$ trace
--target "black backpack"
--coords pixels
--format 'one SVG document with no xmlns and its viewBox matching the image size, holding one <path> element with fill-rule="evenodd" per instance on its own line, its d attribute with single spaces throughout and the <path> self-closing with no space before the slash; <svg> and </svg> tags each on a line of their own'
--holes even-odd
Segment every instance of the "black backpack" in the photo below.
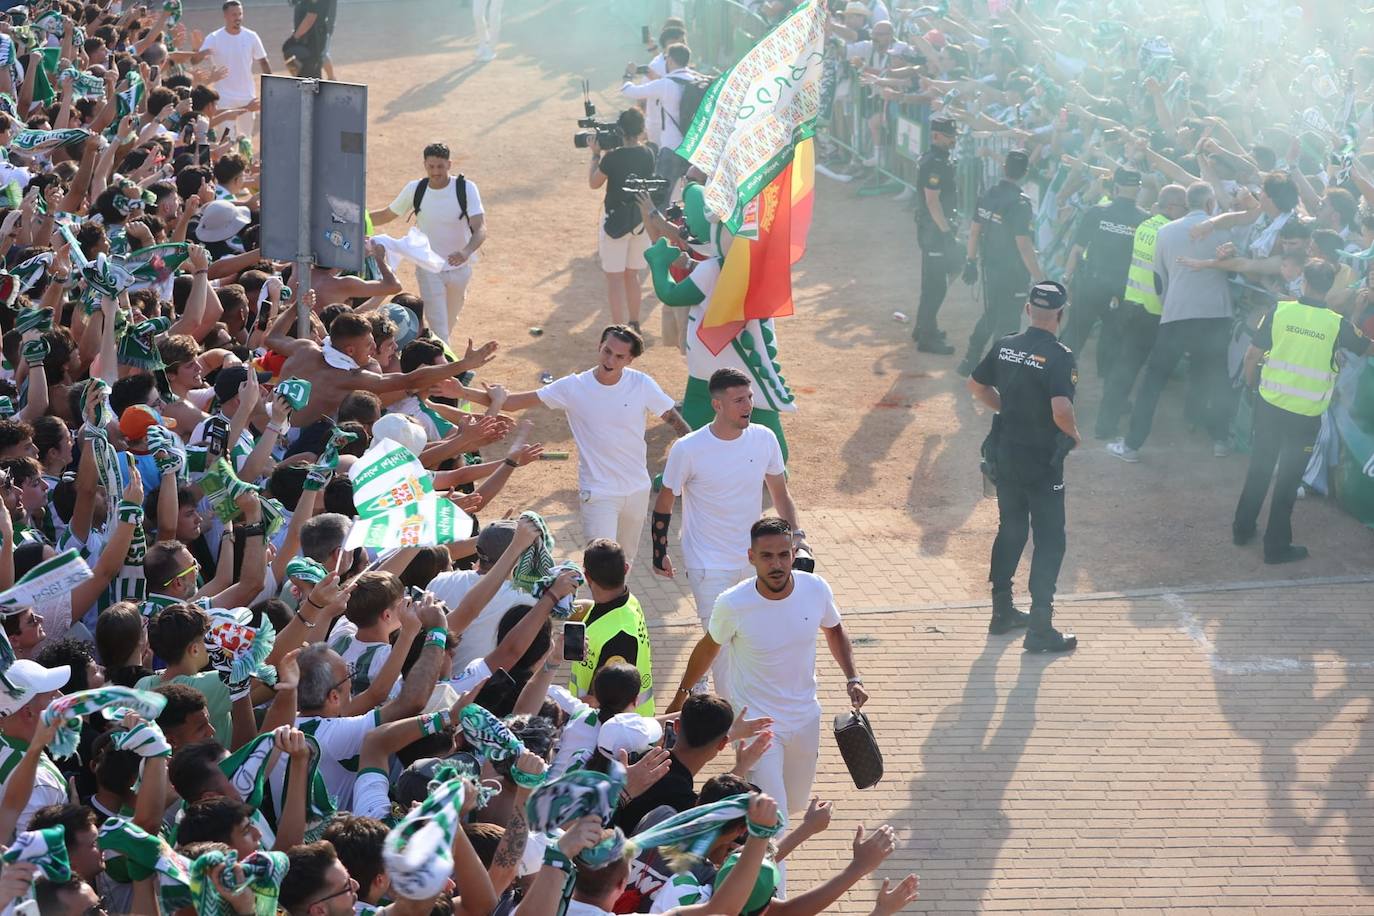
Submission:
<svg viewBox="0 0 1374 916">
<path fill-rule="evenodd" d="M 699 76 L 693 78 L 667 77 L 683 88 L 676 118 L 663 109 L 665 115 L 685 134 L 695 117 L 706 94 L 713 82 L 711 78 Z"/>
<path fill-rule="evenodd" d="M 470 223 L 468 212 L 468 207 L 466 187 L 467 182 L 463 174 L 457 174 L 455 181 L 456 195 L 462 218 Z M 415 216 L 418 217 L 420 210 L 421 203 L 425 195 L 429 182 L 427 178 L 422 178 L 418 182 L 413 194 L 412 207 Z"/>
</svg>

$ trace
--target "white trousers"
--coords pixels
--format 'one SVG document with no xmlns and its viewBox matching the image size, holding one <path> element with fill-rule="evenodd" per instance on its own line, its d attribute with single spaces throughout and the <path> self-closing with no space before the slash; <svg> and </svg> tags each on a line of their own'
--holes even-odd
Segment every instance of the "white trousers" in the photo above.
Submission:
<svg viewBox="0 0 1374 916">
<path fill-rule="evenodd" d="M 776 801 L 780 812 L 786 812 L 789 827 L 798 823 L 797 816 L 805 813 L 809 803 L 819 756 L 820 732 L 820 717 L 816 716 L 798 727 L 792 727 L 787 723 L 775 721 L 772 727 L 774 737 L 769 747 L 749 774 L 749 781 Z M 786 871 L 783 863 L 779 863 L 779 897 L 786 897 Z"/>
<path fill-rule="evenodd" d="M 475 36 L 479 47 L 487 47 L 493 49 L 499 41 L 503 0 L 473 0 L 472 5 Z"/>
<path fill-rule="evenodd" d="M 416 276 L 419 293 L 424 302 L 424 312 L 427 325 L 440 340 L 449 343 L 465 301 L 466 290 L 472 276 L 471 264 L 465 264 L 460 267 L 446 269 L 436 274 L 417 267 Z"/>
<path fill-rule="evenodd" d="M 686 570 L 687 581 L 693 595 L 698 616 L 705 632 L 716 601 L 720 594 L 732 586 L 753 575 L 755 571 L 749 567 L 730 570 L 690 568 Z M 714 693 L 730 700 L 728 647 L 723 646 L 711 668 L 711 674 L 714 681 Z M 705 686 L 699 682 L 698 687 Z"/>
<path fill-rule="evenodd" d="M 637 553 L 650 501 L 650 488 L 627 494 L 607 494 L 586 490 L 580 491 L 581 507 L 581 520 L 585 543 L 597 538 L 606 538 L 614 540 L 622 547 L 627 561 L 632 563 Z"/>
</svg>

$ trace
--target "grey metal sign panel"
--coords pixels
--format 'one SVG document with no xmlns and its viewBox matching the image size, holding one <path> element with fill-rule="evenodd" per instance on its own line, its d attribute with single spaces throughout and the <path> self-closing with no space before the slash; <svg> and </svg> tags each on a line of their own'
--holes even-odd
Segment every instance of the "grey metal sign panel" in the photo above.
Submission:
<svg viewBox="0 0 1374 916">
<path fill-rule="evenodd" d="M 301 219 L 307 202 L 309 206 L 309 254 L 320 267 L 358 271 L 364 266 L 367 92 L 364 85 L 264 75 L 262 79 L 262 171 L 261 182 L 262 220 L 261 245 L 265 258 L 296 261 L 300 259 Z M 308 198 L 301 193 L 303 127 L 308 122 L 311 126 Z M 314 85 L 316 92 L 302 91 L 302 84 Z"/>
</svg>

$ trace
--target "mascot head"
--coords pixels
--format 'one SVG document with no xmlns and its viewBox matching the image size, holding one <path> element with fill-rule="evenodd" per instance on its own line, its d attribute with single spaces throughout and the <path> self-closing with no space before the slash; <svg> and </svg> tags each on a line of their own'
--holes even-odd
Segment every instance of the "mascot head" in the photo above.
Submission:
<svg viewBox="0 0 1374 916">
<path fill-rule="evenodd" d="M 703 241 L 711 238 L 711 228 L 704 200 L 704 189 L 702 185 L 695 183 L 691 183 L 685 186 L 683 194 L 683 203 L 684 217 L 688 228 L 694 238 Z"/>
</svg>

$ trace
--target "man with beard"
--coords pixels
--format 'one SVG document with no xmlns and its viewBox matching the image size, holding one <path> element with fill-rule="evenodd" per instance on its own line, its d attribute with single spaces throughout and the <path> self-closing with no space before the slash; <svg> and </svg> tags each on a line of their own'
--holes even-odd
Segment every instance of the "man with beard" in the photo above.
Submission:
<svg viewBox="0 0 1374 916">
<path fill-rule="evenodd" d="M 821 706 L 816 689 L 816 628 L 822 629 L 828 648 L 847 679 L 848 695 L 855 709 L 862 707 L 869 697 L 855 668 L 852 647 L 828 582 L 814 574 L 793 570 L 793 529 L 784 519 L 767 516 L 751 525 L 748 557 L 757 574 L 722 593 L 714 604 L 707 630 L 692 652 L 680 688 L 668 713 L 679 711 L 688 694 L 687 689 L 705 672 L 722 648 L 726 646 L 732 705 L 772 719 L 773 740 L 747 778 L 762 791 L 775 798 L 781 811 L 792 813 L 804 811 L 810 798 L 819 752 Z"/>
</svg>

